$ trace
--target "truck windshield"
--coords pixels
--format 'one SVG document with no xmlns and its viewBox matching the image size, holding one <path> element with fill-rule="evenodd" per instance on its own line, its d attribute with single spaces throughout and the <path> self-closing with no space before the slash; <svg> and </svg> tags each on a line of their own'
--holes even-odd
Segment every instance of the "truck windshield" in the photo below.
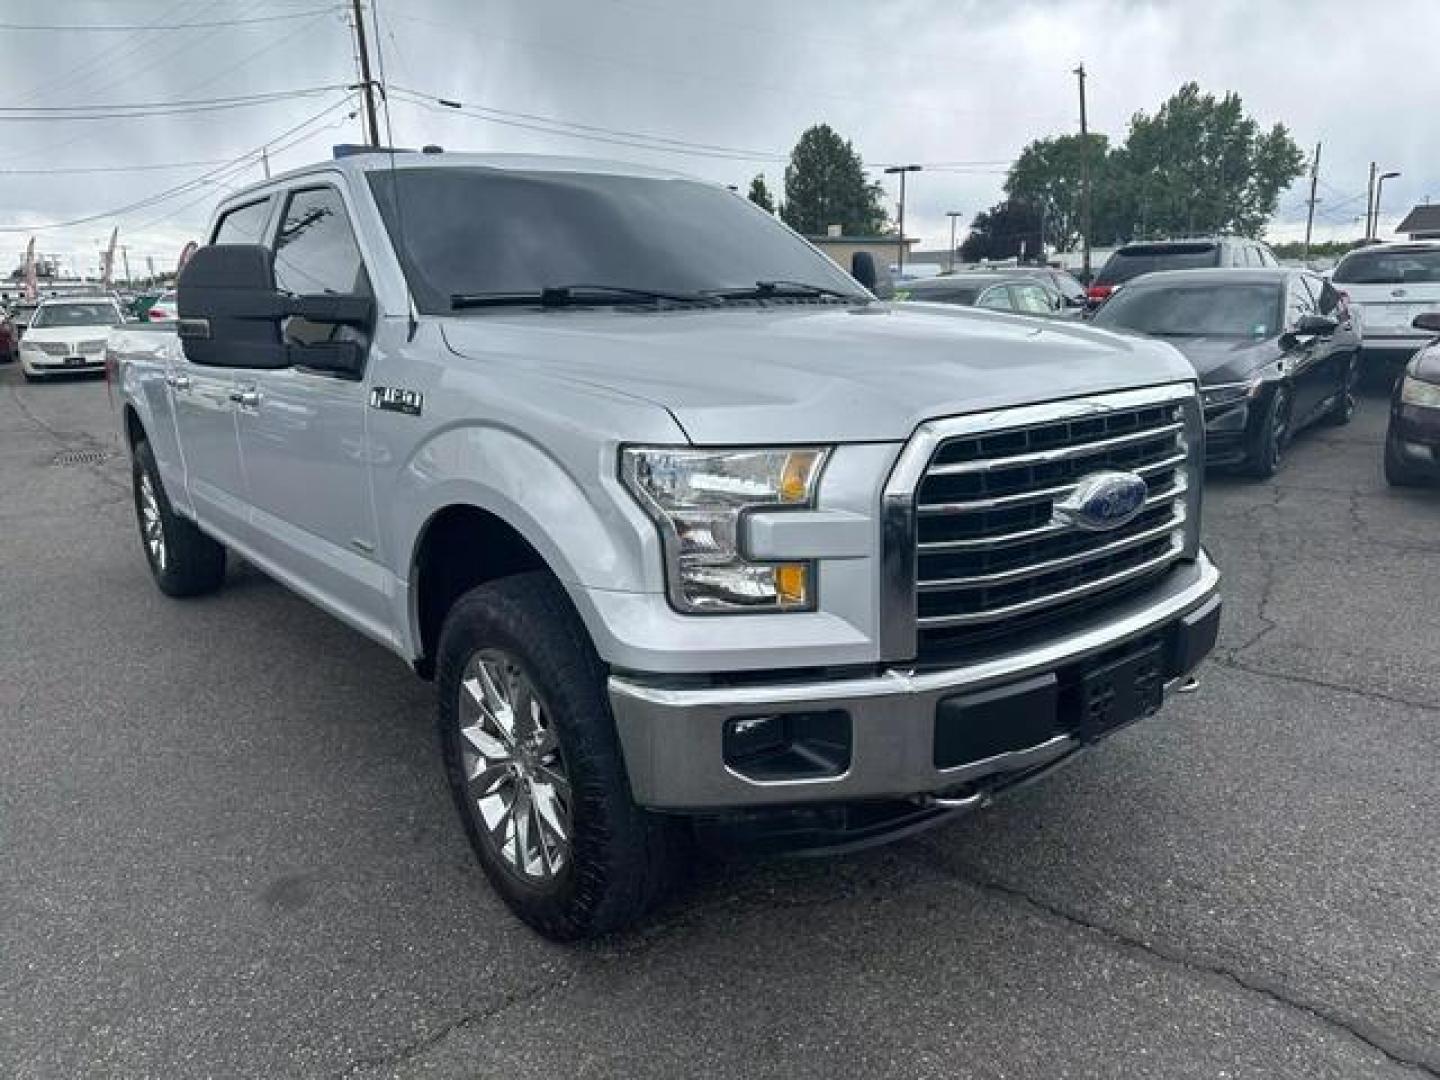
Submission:
<svg viewBox="0 0 1440 1080">
<path fill-rule="evenodd" d="M 839 268 L 745 199 L 710 185 L 679 179 L 581 173 L 537 172 L 454 166 L 370 172 L 368 180 L 400 257 L 418 309 L 429 314 L 451 314 L 453 297 L 540 295 L 584 282 L 594 303 L 616 302 L 624 291 L 685 295 L 778 295 L 782 289 L 756 290 L 759 283 L 784 283 L 787 297 L 802 285 L 861 299 L 869 296 Z"/>
<path fill-rule="evenodd" d="M 67 303 L 63 304 L 48 304 L 37 309 L 30 325 L 35 329 L 60 327 L 111 326 L 120 325 L 122 320 L 113 305 L 106 303 Z"/>
<path fill-rule="evenodd" d="M 1281 317 L 1282 296 L 1279 286 L 1248 284 L 1217 284 L 1200 286 L 1152 287 L 1136 286 L 1119 291 L 1102 307 L 1093 320 L 1094 325 L 1112 329 L 1126 329 L 1163 337 L 1198 337 L 1202 336 L 1264 338 L 1278 334 Z"/>
</svg>

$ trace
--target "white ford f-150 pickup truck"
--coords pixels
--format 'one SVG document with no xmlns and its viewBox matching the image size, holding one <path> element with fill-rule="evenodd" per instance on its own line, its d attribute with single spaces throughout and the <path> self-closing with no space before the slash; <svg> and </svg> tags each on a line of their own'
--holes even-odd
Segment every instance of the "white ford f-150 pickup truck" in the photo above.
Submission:
<svg viewBox="0 0 1440 1080">
<path fill-rule="evenodd" d="M 232 551 L 436 679 L 443 760 L 465 828 L 489 880 L 523 920 L 557 939 L 598 933 L 632 921 L 656 895 L 685 835 L 708 829 L 755 843 L 837 847 L 900 834 L 984 803 L 1160 706 L 1212 649 L 1219 620 L 1218 574 L 1200 544 L 1203 423 L 1193 370 L 1171 346 L 1053 321 L 940 305 L 883 303 L 783 224 L 723 187 L 642 168 L 571 159 L 380 152 L 349 155 L 268 180 L 227 199 L 179 280 L 176 322 L 111 334 L 144 553 L 159 588 L 177 598 L 219 589 Z"/>
</svg>

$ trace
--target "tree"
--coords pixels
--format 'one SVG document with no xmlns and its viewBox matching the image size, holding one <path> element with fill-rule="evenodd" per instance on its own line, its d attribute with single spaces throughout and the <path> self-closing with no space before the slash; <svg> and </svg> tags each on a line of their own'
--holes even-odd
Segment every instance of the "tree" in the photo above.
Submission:
<svg viewBox="0 0 1440 1080">
<path fill-rule="evenodd" d="M 1230 232 L 1258 237 L 1276 209 L 1280 195 L 1303 171 L 1305 156 L 1281 123 L 1264 132 L 1257 121 L 1245 114 L 1238 94 L 1202 94 L 1196 82 L 1183 85 L 1152 117 L 1140 112 L 1131 119 L 1127 141 L 1112 164 L 1126 186 L 1130 217 L 1128 235 L 1174 235 L 1188 233 Z"/>
<path fill-rule="evenodd" d="M 765 181 L 763 173 L 757 175 L 752 179 L 748 195 L 749 200 L 766 211 L 773 214 L 775 210 L 773 198 Z"/>
<path fill-rule="evenodd" d="M 1131 119 L 1125 143 L 1112 149 L 1102 134 L 1091 133 L 1088 145 L 1092 203 L 1091 243 L 1225 231 L 1257 237 L 1276 209 L 1280 193 L 1303 172 L 1305 157 L 1282 124 L 1263 132 L 1256 120 L 1245 115 L 1240 96 L 1203 94 L 1196 83 L 1186 83 L 1151 116 L 1139 111 Z M 1035 207 L 1043 213 L 1045 242 L 1058 250 L 1072 250 L 1080 244 L 1081 138 L 1076 134 L 1031 142 L 1024 148 L 1007 175 L 1005 190 L 1011 202 Z"/>
<path fill-rule="evenodd" d="M 1081 243 L 1082 173 L 1082 154 L 1085 144 L 1079 134 L 1033 141 L 1025 147 L 1009 170 L 1004 187 L 1010 201 L 1035 208 L 1043 219 L 1043 238 L 1047 247 L 1062 251 L 1072 250 Z M 1110 190 L 1107 174 L 1107 164 L 1110 153 L 1108 139 L 1104 134 L 1091 132 L 1088 137 L 1092 200 L 1092 235 L 1105 235 L 1107 230 L 1102 223 L 1109 205 L 1103 194 Z"/>
<path fill-rule="evenodd" d="M 1040 251 L 1040 213 L 1032 207 L 1009 199 L 975 215 L 969 232 L 960 248 L 960 258 L 966 262 L 1019 258 L 1022 254 L 1027 258 L 1039 257 Z"/>
<path fill-rule="evenodd" d="M 827 124 L 818 124 L 806 130 L 796 144 L 785 172 L 785 203 L 781 211 L 783 220 L 802 234 L 817 235 L 824 233 L 829 225 L 838 224 L 847 235 L 872 235 L 884 231 L 889 223 L 881 202 L 883 191 L 881 185 L 867 181 L 860 155 Z"/>
</svg>

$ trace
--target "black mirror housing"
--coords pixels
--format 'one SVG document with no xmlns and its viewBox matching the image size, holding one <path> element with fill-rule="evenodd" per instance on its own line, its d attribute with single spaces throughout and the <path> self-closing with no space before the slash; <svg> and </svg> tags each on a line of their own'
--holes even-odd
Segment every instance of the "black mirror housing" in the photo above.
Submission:
<svg viewBox="0 0 1440 1080">
<path fill-rule="evenodd" d="M 262 245 L 212 245 L 198 249 L 186 264 L 177 283 L 177 330 L 187 359 L 194 364 L 270 370 L 298 365 L 347 375 L 363 371 L 364 349 L 356 343 L 343 341 L 306 345 L 286 343 L 281 323 L 290 316 L 315 323 L 352 326 L 368 331 L 374 324 L 375 304 L 371 297 L 328 295 L 292 296 L 276 288 L 272 251 Z"/>
<path fill-rule="evenodd" d="M 1317 336 L 1327 336 L 1335 332 L 1339 324 L 1337 320 L 1328 316 L 1313 313 L 1300 316 L 1292 332 L 1296 337 Z"/>
<path fill-rule="evenodd" d="M 852 254 L 851 265 L 851 276 L 867 289 L 873 291 L 878 283 L 878 277 L 873 257 L 869 252 L 859 251 Z"/>
<path fill-rule="evenodd" d="M 1413 328 L 1433 333 L 1440 334 L 1440 311 L 1424 312 L 1414 317 L 1411 324 Z"/>
<path fill-rule="evenodd" d="M 177 328 L 187 360 L 199 365 L 273 369 L 289 366 L 279 323 L 284 314 L 281 294 L 275 288 L 273 254 L 262 245 L 213 245 L 198 249 L 186 264 L 177 281 Z"/>
</svg>

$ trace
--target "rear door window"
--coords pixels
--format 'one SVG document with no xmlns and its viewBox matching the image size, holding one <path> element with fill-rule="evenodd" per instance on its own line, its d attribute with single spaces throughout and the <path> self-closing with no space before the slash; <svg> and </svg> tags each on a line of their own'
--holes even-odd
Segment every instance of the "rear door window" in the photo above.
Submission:
<svg viewBox="0 0 1440 1080">
<path fill-rule="evenodd" d="M 976 306 L 994 310 L 1012 311 L 1014 308 L 1008 287 L 1002 285 L 990 288 L 979 297 Z"/>
<path fill-rule="evenodd" d="M 1017 310 L 1028 313 L 1037 314 L 1049 314 L 1053 309 L 1049 300 L 1049 294 L 1040 286 L 1035 284 L 1011 285 L 1012 299 Z"/>
</svg>

